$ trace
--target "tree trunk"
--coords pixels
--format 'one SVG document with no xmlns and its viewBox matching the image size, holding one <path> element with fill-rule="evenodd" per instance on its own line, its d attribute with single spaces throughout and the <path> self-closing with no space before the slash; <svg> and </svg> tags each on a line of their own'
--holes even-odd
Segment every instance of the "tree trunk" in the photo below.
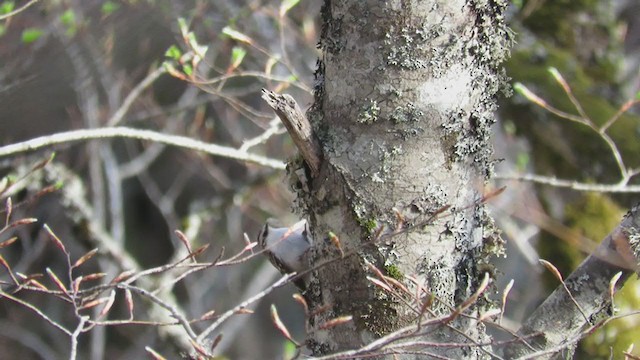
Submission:
<svg viewBox="0 0 640 360">
<path fill-rule="evenodd" d="M 503 73 L 499 66 L 506 56 L 510 35 L 502 20 L 504 1 L 326 1 L 322 13 L 323 28 L 320 43 L 323 54 L 317 71 L 316 100 L 308 115 L 322 146 L 323 158 L 319 173 L 299 190 L 300 204 L 308 214 L 316 244 L 312 265 L 317 268 L 308 292 L 312 314 L 311 350 L 317 355 L 357 348 L 402 327 L 415 323 L 422 310 L 427 319 L 443 319 L 422 327 L 419 340 L 462 345 L 429 348 L 406 346 L 404 352 L 438 354 L 460 359 L 480 358 L 481 350 L 473 342 L 485 342 L 487 337 L 481 324 L 462 316 L 446 321 L 442 318 L 472 295 L 485 275 L 487 258 L 499 248 L 491 221 L 482 202 L 485 180 L 492 170 L 489 137 L 495 107 L 494 96 L 503 85 Z M 401 299 L 374 285 L 367 277 L 380 278 L 368 263 L 386 275 L 398 279 L 419 296 Z M 326 327 L 326 320 L 347 315 L 353 316 L 353 322 Z M 478 301 L 466 310 L 466 314 L 477 315 L 485 303 Z"/>
</svg>

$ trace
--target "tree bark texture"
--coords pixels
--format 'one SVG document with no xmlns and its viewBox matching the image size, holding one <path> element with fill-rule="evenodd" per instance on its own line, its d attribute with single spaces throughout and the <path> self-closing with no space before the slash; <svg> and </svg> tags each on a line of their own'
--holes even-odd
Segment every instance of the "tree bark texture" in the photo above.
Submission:
<svg viewBox="0 0 640 360">
<path fill-rule="evenodd" d="M 435 317 L 447 314 L 471 295 L 484 276 L 486 260 L 499 246 L 491 221 L 482 202 L 485 179 L 492 172 L 489 136 L 495 106 L 494 97 L 505 81 L 499 64 L 506 58 L 510 35 L 502 20 L 505 1 L 334 1 L 326 0 L 322 12 L 323 29 L 320 42 L 322 53 L 317 72 L 316 97 L 308 116 L 322 146 L 323 160 L 319 172 L 298 192 L 300 204 L 308 214 L 316 241 L 312 265 L 318 267 L 307 296 L 313 311 L 310 346 L 315 355 L 356 348 L 399 328 L 416 322 L 418 304 L 410 305 L 375 287 L 366 277 L 374 276 L 370 263 L 387 275 L 400 279 L 415 292 L 417 286 L 405 277 L 414 277 L 425 292 L 416 291 L 423 303 L 433 294 L 436 298 L 426 310 L 427 316 Z M 487 340 L 483 327 L 469 319 L 459 317 L 452 322 L 424 329 L 423 340 L 470 344 L 466 346 L 434 348 L 425 351 L 461 359 L 481 358 L 481 349 L 473 342 Z M 320 325 L 333 317 L 353 315 L 351 323 L 321 329 Z M 469 308 L 468 313 L 479 314 L 482 301 Z"/>
</svg>

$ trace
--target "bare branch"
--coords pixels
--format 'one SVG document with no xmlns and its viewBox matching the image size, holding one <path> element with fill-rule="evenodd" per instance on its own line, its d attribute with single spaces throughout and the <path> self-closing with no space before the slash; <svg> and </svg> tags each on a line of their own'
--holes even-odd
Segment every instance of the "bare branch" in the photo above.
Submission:
<svg viewBox="0 0 640 360">
<path fill-rule="evenodd" d="M 602 184 L 582 183 L 577 181 L 558 179 L 554 177 L 550 177 L 532 174 L 524 174 L 520 175 L 512 174 L 499 174 L 494 177 L 496 179 L 510 180 L 527 181 L 535 183 L 576 190 L 581 191 L 591 191 L 605 193 L 640 193 L 640 185 L 628 185 L 620 183 L 616 184 Z"/>
<path fill-rule="evenodd" d="M 509 358 L 517 358 L 534 353 L 547 355 L 565 350 L 575 338 L 579 339 L 585 335 L 584 329 L 590 326 L 589 321 L 605 311 L 611 306 L 612 278 L 619 277 L 614 286 L 617 291 L 634 272 L 638 263 L 638 246 L 640 242 L 640 205 L 636 205 L 624 218 L 618 227 L 612 231 L 596 250 L 565 280 L 564 284 L 555 290 L 524 323 L 518 333 L 522 336 L 535 335 L 528 344 L 523 342 L 515 343 L 505 349 L 505 355 Z M 571 289 L 572 297 L 568 294 L 566 289 Z M 530 349 L 529 345 L 533 346 L 535 350 Z"/>
<path fill-rule="evenodd" d="M 166 69 L 161 66 L 151 72 L 139 83 L 132 89 L 123 101 L 121 105 L 118 109 L 108 121 L 107 125 L 111 127 L 119 124 L 122 120 L 136 98 L 138 98 L 141 93 L 163 74 L 166 73 Z"/>
<path fill-rule="evenodd" d="M 78 324 L 75 330 L 71 336 L 71 348 L 69 358 L 71 360 L 75 360 L 77 355 L 77 351 L 78 337 L 83 331 L 85 323 L 89 320 L 89 316 L 81 316 Z"/>
<path fill-rule="evenodd" d="M 40 317 L 49 323 L 69 336 L 73 336 L 72 335 L 71 331 L 70 331 L 60 324 L 46 315 L 45 313 L 35 306 L 29 303 L 11 295 L 5 292 L 0 289 L 0 298 L 4 297 L 9 299 L 29 309 L 34 312 Z"/>
<path fill-rule="evenodd" d="M 4 20 L 9 18 L 25 10 L 39 1 L 40 0 L 32 0 L 30 1 L 19 8 L 8 13 L 3 15 L 0 15 L 0 20 Z"/>
<path fill-rule="evenodd" d="M 282 124 L 278 118 L 274 118 L 269 124 L 269 128 L 266 129 L 263 133 L 256 137 L 245 141 L 239 149 L 241 151 L 247 151 L 252 147 L 266 142 L 270 137 L 276 134 L 283 133 L 284 131 L 280 124 Z"/>
<path fill-rule="evenodd" d="M 169 311 L 174 318 L 179 322 L 186 332 L 190 339 L 195 339 L 196 336 L 187 319 L 176 308 L 154 295 L 150 292 L 142 288 L 126 284 L 121 283 L 117 285 L 118 288 L 127 289 L 131 290 L 141 295 L 146 297 L 163 308 Z"/>
<path fill-rule="evenodd" d="M 525 175 L 526 178 L 518 177 L 517 180 L 524 180 L 535 181 L 530 179 L 533 177 L 538 178 L 536 182 L 559 187 L 568 187 L 576 190 L 587 191 L 610 192 L 639 192 L 638 187 L 628 187 L 626 186 L 632 177 L 638 174 L 638 169 L 629 169 L 625 164 L 620 151 L 616 143 L 606 131 L 626 112 L 632 107 L 639 103 L 640 100 L 636 99 L 629 100 L 618 109 L 617 113 L 610 118 L 601 126 L 593 122 L 588 116 L 580 103 L 574 95 L 569 84 L 562 76 L 558 70 L 550 67 L 549 71 L 554 78 L 563 89 L 576 109 L 579 115 L 574 115 L 560 110 L 552 106 L 543 99 L 538 96 L 521 83 L 516 83 L 513 88 L 530 101 L 557 116 L 586 126 L 594 132 L 607 144 L 619 170 L 621 179 L 618 184 L 613 185 L 583 184 L 575 182 L 557 180 L 549 178 L 545 178 L 535 175 Z M 630 191 L 629 188 L 635 188 L 635 191 Z"/>
<path fill-rule="evenodd" d="M 118 138 L 131 138 L 152 141 L 202 152 L 209 154 L 238 160 L 278 169 L 284 169 L 285 165 L 282 161 L 261 156 L 238 150 L 233 148 L 207 143 L 182 136 L 166 134 L 162 134 L 154 131 L 137 129 L 122 127 L 112 127 L 108 128 L 86 129 L 75 130 L 39 137 L 25 141 L 0 147 L 0 157 L 22 153 L 59 144 L 97 139 Z"/>
<path fill-rule="evenodd" d="M 252 297 L 242 302 L 232 309 L 231 309 L 220 316 L 217 321 L 205 329 L 196 339 L 199 344 L 213 331 L 221 324 L 230 317 L 240 311 L 246 308 L 251 304 L 259 300 L 268 294 L 275 289 L 287 283 L 294 275 L 290 274 L 284 276 L 270 286 L 265 289 Z"/>
</svg>

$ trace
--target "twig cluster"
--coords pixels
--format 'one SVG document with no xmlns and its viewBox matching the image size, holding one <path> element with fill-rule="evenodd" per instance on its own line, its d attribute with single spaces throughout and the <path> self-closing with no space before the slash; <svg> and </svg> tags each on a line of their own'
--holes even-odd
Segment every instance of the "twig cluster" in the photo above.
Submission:
<svg viewBox="0 0 640 360">
<path fill-rule="evenodd" d="M 549 68 L 550 73 L 563 90 L 576 110 L 577 115 L 565 112 L 555 107 L 537 95 L 523 84 L 517 82 L 514 86 L 515 90 L 532 103 L 561 118 L 581 125 L 586 127 L 599 137 L 608 146 L 611 157 L 615 160 L 620 176 L 618 183 L 612 184 L 585 183 L 573 180 L 565 180 L 552 177 L 533 174 L 516 175 L 512 174 L 499 174 L 495 178 L 526 181 L 558 187 L 568 188 L 581 191 L 640 193 L 640 186 L 628 184 L 633 178 L 640 173 L 640 168 L 630 168 L 625 162 L 617 144 L 607 131 L 626 113 L 632 108 L 640 103 L 640 98 L 630 99 L 620 106 L 616 113 L 600 125 L 593 121 L 585 111 L 582 105 L 575 96 L 569 84 L 556 68 Z"/>
<path fill-rule="evenodd" d="M 172 263 L 144 270 L 134 271 L 124 271 L 109 281 L 104 281 L 105 273 L 85 273 L 83 269 L 95 256 L 100 254 L 100 248 L 93 249 L 77 259 L 73 259 L 63 240 L 46 223 L 43 227 L 51 242 L 66 260 L 66 270 L 63 274 L 46 267 L 45 273 L 23 274 L 14 270 L 0 253 L 0 263 L 10 280 L 2 283 L 5 289 L 0 289 L 0 300 L 7 299 L 33 312 L 40 318 L 67 336 L 70 344 L 69 359 L 77 359 L 78 340 L 79 336 L 101 326 L 137 325 L 158 326 L 179 326 L 189 340 L 196 358 L 205 358 L 213 356 L 215 349 L 215 341 L 213 346 L 207 346 L 209 335 L 218 329 L 223 322 L 233 315 L 251 313 L 249 307 L 275 289 L 287 283 L 293 275 L 287 275 L 254 296 L 222 314 L 216 316 L 215 311 L 209 311 L 196 318 L 189 319 L 184 315 L 182 310 L 159 296 L 162 287 L 174 285 L 189 275 L 215 267 L 227 266 L 245 262 L 261 254 L 253 250 L 256 242 L 248 242 L 241 251 L 224 260 L 222 250 L 215 260 L 210 262 L 197 261 L 207 250 L 208 244 L 193 250 L 187 237 L 179 231 L 175 233 L 187 250 L 188 255 Z M 30 293 L 37 293 L 41 297 L 53 297 L 62 301 L 71 309 L 75 319 L 75 326 L 64 325 L 64 321 L 44 312 L 37 306 L 24 299 Z M 148 320 L 136 312 L 136 298 L 159 305 L 174 320 L 166 321 Z M 36 223 L 38 219 L 28 218 L 12 220 L 13 208 L 11 197 L 5 199 L 5 224 L 0 230 L 0 237 L 6 237 L 14 229 Z M 163 284 L 154 289 L 139 286 L 142 279 L 164 274 L 171 271 L 177 274 L 172 284 Z M 122 297 L 126 306 L 126 316 L 117 319 L 109 318 L 118 316 L 113 306 L 118 297 Z M 18 237 L 12 236 L 0 243 L 0 249 L 8 248 L 18 241 Z M 202 331 L 196 331 L 193 324 L 213 322 Z M 155 350 L 149 349 L 150 352 L 160 356 Z M 92 309 L 100 309 L 95 313 L 91 313 Z"/>
</svg>

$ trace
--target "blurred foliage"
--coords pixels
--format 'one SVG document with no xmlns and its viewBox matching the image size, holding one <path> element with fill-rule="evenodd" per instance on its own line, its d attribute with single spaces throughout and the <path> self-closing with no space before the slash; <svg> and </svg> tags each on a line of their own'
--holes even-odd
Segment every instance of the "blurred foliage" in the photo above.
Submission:
<svg viewBox="0 0 640 360">
<path fill-rule="evenodd" d="M 638 349 L 638 341 L 640 334 L 640 320 L 637 315 L 632 315 L 613 320 L 590 336 L 583 341 L 576 354 L 576 358 L 602 359 L 609 359 L 611 354 L 615 354 L 614 358 L 621 358 L 622 352 L 628 350 L 630 344 L 635 344 L 635 349 L 629 353 L 637 356 L 640 355 L 640 349 Z M 616 294 L 615 299 L 616 315 L 633 312 L 636 312 L 640 307 L 640 280 L 636 277 L 628 280 L 623 289 Z"/>
<path fill-rule="evenodd" d="M 101 12 L 106 16 L 107 16 L 111 14 L 120 8 L 120 6 L 117 2 L 111 1 L 106 1 L 102 4 L 101 8 Z"/>
<path fill-rule="evenodd" d="M 625 60 L 624 46 L 626 25 L 617 17 L 612 2 L 597 0 L 571 0 L 543 1 L 529 0 L 518 3 L 514 11 L 512 25 L 518 36 L 518 42 L 507 65 L 507 71 L 513 80 L 524 84 L 553 107 L 572 114 L 578 112 L 563 89 L 548 72 L 549 67 L 557 68 L 568 82 L 577 100 L 594 123 L 603 125 L 627 99 L 621 94 L 625 79 L 620 76 L 621 63 Z M 560 118 L 519 96 L 514 96 L 501 107 L 500 116 L 510 130 L 527 139 L 531 147 L 530 157 L 534 173 L 585 182 L 614 183 L 620 181 L 620 173 L 608 147 L 599 135 L 585 126 Z M 566 277 L 585 257 L 583 237 L 599 242 L 620 222 L 623 209 L 629 207 L 635 199 L 624 195 L 608 195 L 560 190 L 539 185 L 538 197 L 554 217 L 569 229 L 560 237 L 544 231 L 539 240 L 538 249 L 541 257 L 551 261 Z M 613 322 L 593 335 L 580 346 L 577 358 L 609 358 L 611 345 L 617 358 L 640 335 L 640 331 L 632 317 Z M 640 167 L 640 144 L 638 140 L 640 117 L 635 113 L 626 113 L 607 131 L 619 148 L 627 167 Z M 631 280 L 617 297 L 619 307 L 638 305 L 637 282 Z M 557 279 L 545 275 L 545 282 L 549 291 L 558 286 Z M 564 209 L 559 212 L 551 209 Z"/>
<path fill-rule="evenodd" d="M 28 28 L 24 30 L 23 30 L 22 34 L 21 39 L 23 43 L 28 44 L 32 43 L 38 40 L 44 33 L 45 32 L 41 29 L 37 28 Z"/>
<path fill-rule="evenodd" d="M 622 218 L 623 210 L 606 195 L 586 191 L 583 196 L 576 197 L 573 202 L 567 203 L 565 207 L 565 213 L 564 224 L 570 231 L 560 239 L 545 231 L 538 244 L 538 249 L 540 257 L 553 263 L 566 278 L 582 261 L 587 254 L 585 250 L 593 248 L 595 244 L 587 243 L 590 241 L 599 242 L 607 236 L 609 232 L 617 226 Z M 547 289 L 555 289 L 558 285 L 558 280 L 551 273 L 545 273 L 544 279 Z"/>
<path fill-rule="evenodd" d="M 5 1 L 1 3 L 0 4 L 0 14 L 5 14 L 9 13 L 15 9 L 15 3 L 12 1 Z"/>
</svg>

